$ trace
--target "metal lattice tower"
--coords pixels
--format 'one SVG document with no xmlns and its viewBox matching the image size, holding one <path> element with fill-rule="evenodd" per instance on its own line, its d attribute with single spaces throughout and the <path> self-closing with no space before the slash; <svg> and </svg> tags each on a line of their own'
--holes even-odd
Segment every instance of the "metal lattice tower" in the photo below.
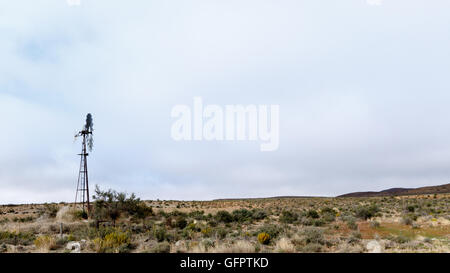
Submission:
<svg viewBox="0 0 450 273">
<path fill-rule="evenodd" d="M 87 151 L 87 147 L 92 148 L 92 117 L 89 113 L 87 118 L 91 120 L 85 125 L 85 129 L 81 131 L 74 137 L 82 137 L 82 151 L 79 155 L 80 155 L 80 166 L 75 199 L 75 207 L 81 207 L 81 209 L 89 215 L 90 215 L 89 185 L 88 180 L 88 176 L 87 157 L 89 154 Z"/>
</svg>

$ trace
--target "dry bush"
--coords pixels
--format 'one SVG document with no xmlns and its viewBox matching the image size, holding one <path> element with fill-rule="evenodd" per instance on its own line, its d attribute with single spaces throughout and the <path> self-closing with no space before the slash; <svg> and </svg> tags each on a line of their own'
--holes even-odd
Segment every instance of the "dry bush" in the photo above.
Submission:
<svg viewBox="0 0 450 273">
<path fill-rule="evenodd" d="M 221 244 L 211 249 L 211 252 L 218 253 L 254 253 L 256 249 L 255 250 L 255 245 L 248 241 L 242 240 L 238 240 L 240 241 L 237 241 L 232 244 Z"/>
<path fill-rule="evenodd" d="M 56 241 L 52 236 L 46 235 L 42 235 L 35 240 L 34 243 L 38 251 L 39 250 L 41 252 L 50 252 L 48 251 L 53 250 L 57 249 L 57 245 Z"/>
<path fill-rule="evenodd" d="M 284 237 L 282 238 L 276 242 L 275 249 L 276 252 L 285 253 L 291 253 L 295 252 L 295 247 L 293 243 L 288 238 Z"/>
</svg>

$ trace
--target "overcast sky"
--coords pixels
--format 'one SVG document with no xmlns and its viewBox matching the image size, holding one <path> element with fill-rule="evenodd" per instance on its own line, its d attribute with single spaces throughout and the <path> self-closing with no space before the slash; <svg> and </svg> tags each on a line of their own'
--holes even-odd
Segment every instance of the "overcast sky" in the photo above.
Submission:
<svg viewBox="0 0 450 273">
<path fill-rule="evenodd" d="M 257 197 L 287 195 L 310 195 L 333 196 L 347 192 L 444 184 L 450 182 L 450 16 L 450 2 L 446 0 L 347 0 L 339 1 L 263 0 L 119 1 L 81 0 L 79 5 L 70 5 L 64 0 L 0 0 L 0 194 L 0 203 L 74 201 L 79 163 L 80 142 L 74 142 L 73 135 L 83 126 L 86 113 L 91 112 L 94 118 L 94 149 L 89 157 L 90 185 L 135 193 L 143 199 L 207 199 L 232 197 Z M 280 108 L 280 142 L 278 151 L 260 152 L 259 142 L 175 141 L 171 138 L 172 107 L 177 104 L 192 105 L 194 96 L 201 96 L 204 104 L 278 104 Z"/>
</svg>

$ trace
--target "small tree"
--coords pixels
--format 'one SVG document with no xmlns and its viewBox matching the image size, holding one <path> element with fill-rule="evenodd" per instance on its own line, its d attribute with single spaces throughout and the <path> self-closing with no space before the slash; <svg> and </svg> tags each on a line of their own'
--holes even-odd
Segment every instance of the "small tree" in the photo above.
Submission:
<svg viewBox="0 0 450 273">
<path fill-rule="evenodd" d="M 93 217 L 98 221 L 104 221 L 109 218 L 113 223 L 114 227 L 117 219 L 124 213 L 127 213 L 131 215 L 134 215 L 138 213 L 143 213 L 141 208 L 142 204 L 140 199 L 136 198 L 135 194 L 131 194 L 127 199 L 127 193 L 120 193 L 110 189 L 106 191 L 102 191 L 96 184 L 95 193 L 93 199 L 95 200 L 94 205 L 94 212 Z"/>
<path fill-rule="evenodd" d="M 142 220 L 142 224 L 145 225 L 145 219 L 153 214 L 153 212 L 152 208 L 148 206 L 143 202 L 140 203 L 140 204 L 136 206 L 136 210 L 135 217 Z"/>
</svg>

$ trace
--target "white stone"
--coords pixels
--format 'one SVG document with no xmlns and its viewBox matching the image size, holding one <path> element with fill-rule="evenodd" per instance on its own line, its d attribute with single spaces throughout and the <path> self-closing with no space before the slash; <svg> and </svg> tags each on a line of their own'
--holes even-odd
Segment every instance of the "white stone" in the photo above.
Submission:
<svg viewBox="0 0 450 273">
<path fill-rule="evenodd" d="M 74 242 L 72 241 L 67 243 L 66 249 L 71 250 L 71 253 L 80 253 L 81 251 L 81 244 L 78 242 Z"/>
<path fill-rule="evenodd" d="M 382 246 L 375 240 L 373 240 L 368 242 L 366 247 L 369 253 L 382 253 Z"/>
</svg>

